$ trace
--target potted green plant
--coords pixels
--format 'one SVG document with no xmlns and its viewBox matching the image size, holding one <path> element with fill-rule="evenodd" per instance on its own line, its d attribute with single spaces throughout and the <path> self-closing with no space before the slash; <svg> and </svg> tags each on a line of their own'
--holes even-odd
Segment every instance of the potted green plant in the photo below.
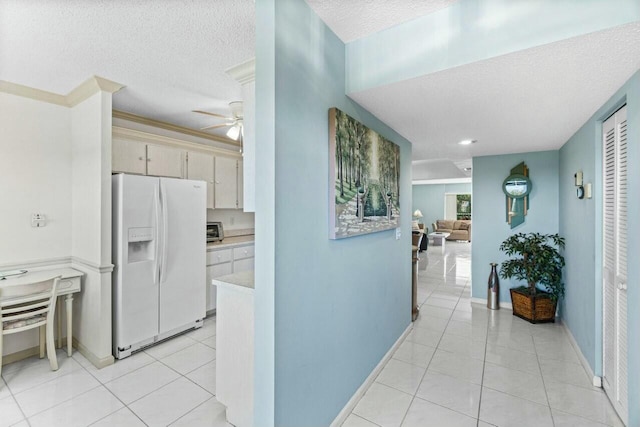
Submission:
<svg viewBox="0 0 640 427">
<path fill-rule="evenodd" d="M 508 280 L 512 278 L 525 281 L 527 285 L 510 289 L 513 308 L 513 314 L 532 323 L 554 322 L 557 303 L 564 295 L 564 285 L 562 281 L 562 271 L 565 261 L 559 250 L 565 247 L 565 240 L 557 234 L 523 233 L 517 233 L 506 239 L 500 246 L 500 250 L 509 256 L 517 256 L 502 263 L 500 271 L 500 276 Z"/>
</svg>

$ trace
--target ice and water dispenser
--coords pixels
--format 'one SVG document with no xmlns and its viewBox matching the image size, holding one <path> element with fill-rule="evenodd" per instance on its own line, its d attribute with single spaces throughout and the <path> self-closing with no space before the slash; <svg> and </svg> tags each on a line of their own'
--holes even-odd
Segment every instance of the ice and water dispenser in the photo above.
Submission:
<svg viewBox="0 0 640 427">
<path fill-rule="evenodd" d="M 155 227 L 136 227 L 128 229 L 128 263 L 132 263 L 144 261 L 150 261 L 154 260 L 155 250 L 154 240 L 155 232 Z"/>
</svg>

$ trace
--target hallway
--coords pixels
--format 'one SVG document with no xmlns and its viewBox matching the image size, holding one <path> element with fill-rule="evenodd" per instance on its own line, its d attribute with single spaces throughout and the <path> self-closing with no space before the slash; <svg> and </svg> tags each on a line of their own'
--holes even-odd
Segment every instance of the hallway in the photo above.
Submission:
<svg viewBox="0 0 640 427">
<path fill-rule="evenodd" d="M 426 253 L 421 254 L 418 297 L 420 314 L 412 329 L 344 423 L 342 427 L 408 427 L 429 426 L 570 427 L 623 426 L 602 390 L 593 386 L 561 324 L 532 325 L 516 317 L 508 310 L 491 311 L 480 305 L 471 305 L 471 267 L 470 244 L 447 241 L 445 253 L 431 245 Z"/>
</svg>

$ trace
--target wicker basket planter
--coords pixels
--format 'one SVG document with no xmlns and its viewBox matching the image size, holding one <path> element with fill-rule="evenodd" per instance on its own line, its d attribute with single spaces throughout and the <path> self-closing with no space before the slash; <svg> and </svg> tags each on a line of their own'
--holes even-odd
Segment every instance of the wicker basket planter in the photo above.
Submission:
<svg viewBox="0 0 640 427">
<path fill-rule="evenodd" d="M 555 322 L 556 305 L 556 301 L 551 299 L 550 294 L 538 290 L 535 296 L 529 295 L 529 289 L 510 289 L 513 308 L 513 315 L 517 316 L 532 323 L 540 323 Z"/>
</svg>

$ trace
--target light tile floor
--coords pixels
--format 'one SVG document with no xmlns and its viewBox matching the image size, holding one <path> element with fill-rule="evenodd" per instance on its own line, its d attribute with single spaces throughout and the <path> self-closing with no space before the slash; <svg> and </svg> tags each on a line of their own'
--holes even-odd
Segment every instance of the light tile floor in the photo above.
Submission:
<svg viewBox="0 0 640 427">
<path fill-rule="evenodd" d="M 494 312 L 470 303 L 470 244 L 447 242 L 445 252 L 434 246 L 421 255 L 418 298 L 421 305 L 420 315 L 412 330 L 344 423 L 342 427 L 493 426 L 505 427 L 550 426 L 563 427 L 622 426 L 601 389 L 593 387 L 563 329 L 557 324 L 533 325 L 514 317 L 508 309 Z M 138 353 L 99 371 L 77 352 L 70 359 L 61 351 L 58 355 L 60 370 L 51 372 L 47 359 L 32 358 L 4 366 L 0 380 L 0 426 L 99 426 L 103 427 L 168 426 L 226 427 L 224 408 L 215 398 L 215 318 L 206 319 L 204 327 Z"/>
<path fill-rule="evenodd" d="M 431 245 L 426 253 L 420 254 L 418 295 L 420 314 L 412 329 L 344 423 L 343 427 L 493 426 L 506 427 L 560 427 L 623 426 L 601 389 L 593 387 L 589 378 L 562 327 L 558 324 L 533 325 L 516 317 L 508 310 L 491 311 L 480 305 L 471 304 L 470 274 L 471 266 L 469 243 L 446 242 L 445 251 Z"/>
<path fill-rule="evenodd" d="M 114 427 L 169 426 L 227 427 L 231 425 L 225 422 L 225 407 L 216 400 L 215 377 L 216 352 L 215 347 L 215 318 L 206 318 L 203 327 L 131 356 L 99 371 L 78 352 L 69 359 L 63 351 L 58 352 L 59 371 L 51 372 L 47 359 L 32 358 L 4 366 L 0 380 L 0 427 L 11 426 L 24 427 L 87 426 Z"/>
</svg>

